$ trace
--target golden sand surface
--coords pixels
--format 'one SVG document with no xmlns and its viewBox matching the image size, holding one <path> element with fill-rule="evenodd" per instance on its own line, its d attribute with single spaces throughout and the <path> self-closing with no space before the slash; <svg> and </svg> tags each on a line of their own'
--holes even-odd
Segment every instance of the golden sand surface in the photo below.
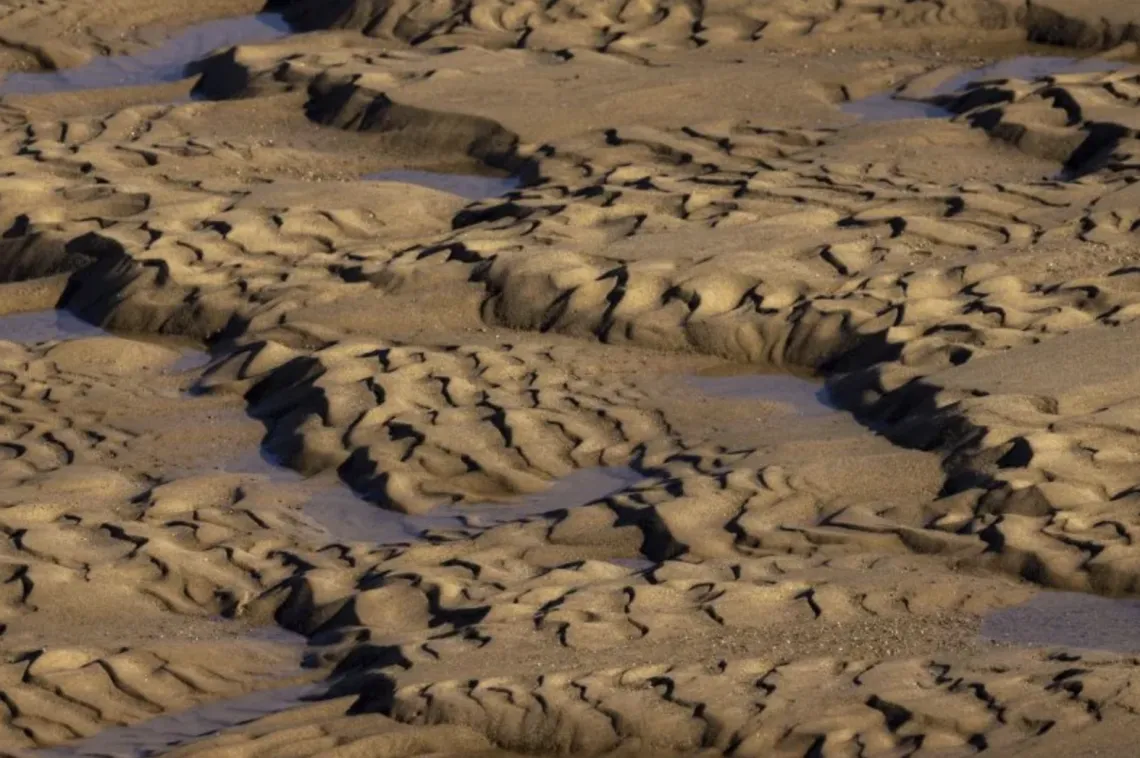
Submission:
<svg viewBox="0 0 1140 758">
<path fill-rule="evenodd" d="M 1121 0 L 269 0 L 161 4 L 142 0 L 0 1 L 0 524 L 0 756 L 193 756 L 199 758 L 482 756 L 717 756 L 787 758 L 1137 755 L 1140 717 L 1140 496 L 1140 6 Z M 249 23 L 252 13 L 280 14 L 294 32 L 193 56 L 185 72 L 110 87 L 83 68 L 166 50 L 202 24 Z"/>
</svg>

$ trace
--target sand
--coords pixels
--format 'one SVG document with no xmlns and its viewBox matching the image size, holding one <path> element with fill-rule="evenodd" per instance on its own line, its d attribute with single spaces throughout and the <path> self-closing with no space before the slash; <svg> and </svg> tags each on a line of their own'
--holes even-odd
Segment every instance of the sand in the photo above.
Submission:
<svg viewBox="0 0 1140 758">
<path fill-rule="evenodd" d="M 281 0 L 171 3 L 16 2 L 0 10 L 0 73 L 45 75 L 50 91 L 0 83 L 0 712 L 0 756 L 372 756 L 1132 756 L 1140 733 L 1138 612 L 1139 368 L 1140 13 L 1130 3 L 997 0 L 550 3 Z M 207 24 L 238 33 L 260 12 L 280 15 L 297 33 L 259 37 L 203 55 L 186 43 Z M 131 71 L 112 88 L 88 73 Z M 183 78 L 170 61 L 190 50 Z"/>
</svg>

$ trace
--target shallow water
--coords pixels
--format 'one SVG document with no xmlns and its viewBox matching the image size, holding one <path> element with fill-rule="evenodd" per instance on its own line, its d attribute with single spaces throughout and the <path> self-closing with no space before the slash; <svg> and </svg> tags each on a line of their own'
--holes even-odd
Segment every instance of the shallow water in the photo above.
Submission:
<svg viewBox="0 0 1140 758">
<path fill-rule="evenodd" d="M 538 515 L 561 509 L 579 507 L 624 489 L 643 479 L 643 475 L 628 467 L 596 467 L 577 470 L 555 482 L 544 491 L 502 503 L 466 505 L 448 505 L 433 509 L 430 516 L 405 517 L 420 531 L 426 528 L 482 527 L 523 517 Z"/>
<path fill-rule="evenodd" d="M 825 387 L 819 382 L 785 374 L 760 373 L 748 367 L 717 369 L 688 377 L 686 382 L 708 396 L 763 400 L 788 405 L 798 416 L 820 416 L 838 412 Z"/>
<path fill-rule="evenodd" d="M 187 373 L 199 370 L 209 364 L 212 358 L 208 352 L 192 348 L 182 347 L 182 355 L 176 362 L 167 367 L 166 372 L 174 374 Z"/>
<path fill-rule="evenodd" d="M 340 492 L 326 490 L 318 493 L 304 507 L 305 514 L 320 525 L 335 539 L 347 541 L 369 541 L 379 543 L 399 543 L 424 539 L 426 532 L 484 528 L 561 509 L 579 507 L 623 489 L 644 477 L 631 469 L 615 467 L 580 469 L 557 481 L 546 491 L 500 503 L 436 506 L 428 514 L 408 515 L 386 510 L 353 495 L 347 487 L 342 487 Z"/>
<path fill-rule="evenodd" d="M 1105 72 L 1122 68 L 1122 63 L 1094 58 L 1079 59 L 1053 56 L 1020 56 L 964 72 L 947 80 L 932 90 L 930 97 L 951 94 L 963 89 L 973 81 L 1013 78 L 1031 80 L 1052 75 Z M 888 121 L 912 119 L 947 118 L 954 115 L 951 111 L 928 103 L 895 98 L 892 92 L 883 92 L 843 104 L 840 110 L 859 116 L 867 121 Z"/>
<path fill-rule="evenodd" d="M 1026 603 L 992 612 L 982 622 L 981 636 L 994 641 L 1031 646 L 1072 647 L 1130 653 L 1140 652 L 1140 600 L 1107 598 L 1080 593 L 1045 591 Z"/>
<path fill-rule="evenodd" d="M 179 712 L 161 716 L 130 726 L 109 728 L 91 737 L 59 747 L 34 751 L 36 758 L 141 758 L 160 755 L 181 744 L 296 706 L 305 699 L 319 696 L 327 688 L 317 684 L 304 684 L 264 690 L 225 700 L 207 703 Z M 306 637 L 272 626 L 253 629 L 244 635 L 244 639 L 275 643 L 296 649 L 296 664 L 272 675 L 271 681 L 282 681 L 303 672 L 302 657 L 307 645 Z"/>
<path fill-rule="evenodd" d="M 102 328 L 82 320 L 68 311 L 53 309 L 0 316 L 0 339 L 27 345 L 53 341 L 62 341 L 86 338 L 116 336 L 122 339 L 132 339 L 131 336 L 114 335 Z M 170 373 L 184 373 L 204 367 L 211 358 L 207 352 L 187 345 L 185 341 L 174 338 L 140 336 L 134 338 L 142 341 L 162 344 L 180 351 L 182 355 L 166 369 Z"/>
<path fill-rule="evenodd" d="M 895 121 L 900 120 L 950 118 L 955 114 L 946 109 L 926 103 L 894 98 L 892 93 L 887 92 L 873 95 L 841 105 L 844 112 L 859 116 L 866 121 Z"/>
<path fill-rule="evenodd" d="M 521 186 L 521 181 L 517 176 L 496 177 L 407 170 L 394 170 L 365 175 L 363 179 L 372 181 L 393 182 L 412 184 L 446 192 L 469 199 L 479 199 L 500 196 L 517 189 Z"/>
<path fill-rule="evenodd" d="M 108 332 L 99 327 L 84 321 L 66 310 L 45 310 L 0 316 L 0 339 L 23 344 L 33 344 L 41 342 L 103 336 L 108 336 Z"/>
<path fill-rule="evenodd" d="M 645 571 L 657 565 L 654 561 L 642 558 L 609 558 L 607 562 L 629 569 L 634 572 L 640 572 Z"/>
<path fill-rule="evenodd" d="M 410 515 L 388 510 L 359 497 L 347 486 L 328 476 L 324 486 L 318 486 L 303 508 L 304 515 L 336 540 L 382 544 L 405 543 L 422 539 L 426 531 L 436 530 L 477 529 L 565 508 L 578 507 L 618 491 L 642 479 L 642 475 L 627 467 L 598 467 L 577 470 L 554 483 L 545 491 L 500 503 L 437 506 L 428 514 Z M 239 457 L 226 467 L 228 472 L 260 475 L 277 482 L 300 483 L 305 479 L 297 472 L 277 464 L 269 457 L 259 452 Z"/>
<path fill-rule="evenodd" d="M 938 88 L 940 94 L 952 92 L 963 88 L 972 81 L 1013 78 L 1029 80 L 1055 75 L 1068 74 L 1105 72 L 1121 69 L 1125 65 L 1117 61 L 1095 58 L 1073 58 L 1057 56 L 1019 56 L 965 72 L 950 79 Z"/>
<path fill-rule="evenodd" d="M 218 49 L 240 44 L 272 41 L 292 32 L 282 15 L 266 13 L 211 21 L 190 27 L 170 38 L 157 47 L 134 55 L 95 58 L 86 64 L 75 68 L 48 72 L 10 74 L 0 82 L 0 94 L 40 94 L 119 87 L 153 85 L 174 82 L 186 78 L 186 65 L 202 58 Z"/>
<path fill-rule="evenodd" d="M 302 485 L 314 490 L 309 501 L 303 507 L 303 513 L 311 522 L 337 540 L 373 542 L 378 544 L 408 542 L 415 534 L 404 527 L 402 515 L 378 507 L 357 496 L 348 486 L 329 476 L 325 476 L 323 486 L 280 464 L 260 449 L 237 457 L 223 468 L 228 473 L 258 475 L 273 482 Z"/>
<path fill-rule="evenodd" d="M 158 717 L 133 726 L 109 728 L 91 737 L 66 746 L 35 751 L 36 758 L 145 758 L 161 755 L 180 745 L 296 706 L 319 695 L 326 689 L 322 686 L 309 684 L 253 693 L 238 698 L 205 704 L 182 712 Z"/>
</svg>

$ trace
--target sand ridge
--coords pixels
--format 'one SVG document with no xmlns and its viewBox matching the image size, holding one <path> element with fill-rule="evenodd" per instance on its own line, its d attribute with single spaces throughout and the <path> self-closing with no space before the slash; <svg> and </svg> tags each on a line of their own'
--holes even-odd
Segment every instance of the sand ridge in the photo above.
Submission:
<svg viewBox="0 0 1140 758">
<path fill-rule="evenodd" d="M 1135 657 L 1077 650 L 1006 648 L 977 639 L 980 617 L 1050 586 L 1119 595 L 1137 586 L 1132 336 L 1135 308 L 1131 70 L 986 82 L 930 99 L 958 117 L 867 127 L 835 107 L 874 86 L 912 94 L 957 63 L 912 50 L 886 62 L 851 46 L 860 33 L 907 28 L 1008 40 L 1008 32 L 1103 48 L 1127 40 L 1109 24 L 1095 40 L 1077 20 L 1001 2 L 842 4 L 756 3 L 729 7 L 584 5 L 525 6 L 273 3 L 315 33 L 223 52 L 201 64 L 197 91 L 215 102 L 85 105 L 69 98 L 8 98 L 0 142 L 1 271 L 18 310 L 57 303 L 112 330 L 207 341 L 212 365 L 181 375 L 171 346 L 104 337 L 1 348 L 0 529 L 7 535 L 2 750 L 53 745 L 236 694 L 328 677 L 330 697 L 172 747 L 172 755 L 849 755 L 1049 754 L 1072 735 L 1115 729 L 1126 752 L 1135 732 Z M 777 404 L 708 399 L 668 378 L 713 359 L 829 376 L 830 395 L 876 433 L 843 417 L 800 418 Z M 384 542 L 333 536 L 303 509 L 333 474 L 378 510 L 420 514 L 498 502 L 508 522 L 435 529 Z M 522 171 L 523 187 L 472 203 L 437 190 L 359 180 L 369 171 L 416 166 Z M 589 466 L 628 466 L 638 478 L 583 505 L 509 517 L 512 499 Z M 283 676 L 291 651 L 240 638 L 250 627 L 275 623 L 308 636 L 307 676 Z M 226 456 L 258 450 L 314 479 L 299 484 L 244 471 Z M 714 71 L 725 71 L 725 90 L 649 107 Z M 209 638 L 191 645 L 159 643 L 174 618 Z M 803 36 L 804 64 L 764 45 Z M 750 77 L 765 78 L 756 98 L 735 97 Z M 558 109 L 561 93 L 603 106 Z"/>
</svg>

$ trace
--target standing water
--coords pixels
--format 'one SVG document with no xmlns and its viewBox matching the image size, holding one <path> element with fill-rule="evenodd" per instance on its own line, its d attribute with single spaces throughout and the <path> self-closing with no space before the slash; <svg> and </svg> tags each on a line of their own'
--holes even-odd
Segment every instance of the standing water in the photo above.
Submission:
<svg viewBox="0 0 1140 758">
<path fill-rule="evenodd" d="M 291 30 L 280 14 L 260 14 L 211 21 L 190 27 L 175 35 L 159 46 L 133 55 L 98 57 L 77 68 L 46 72 L 10 74 L 0 82 L 0 95 L 53 93 L 93 89 L 164 84 L 178 81 L 187 77 L 186 66 L 206 56 L 218 49 L 241 44 L 271 41 L 287 35 Z"/>
<path fill-rule="evenodd" d="M 67 311 L 51 309 L 0 316 L 0 340 L 24 344 L 103 336 L 109 335 L 102 328 L 86 322 Z"/>
<path fill-rule="evenodd" d="M 750 366 L 718 367 L 687 377 L 687 382 L 696 389 L 711 397 L 764 400 L 787 406 L 798 416 L 822 416 L 838 412 L 824 385 L 817 381 L 786 374 L 763 373 Z"/>
<path fill-rule="evenodd" d="M 983 621 L 981 633 L 984 638 L 997 642 L 1029 646 L 1068 647 L 1140 654 L 1140 600 L 1108 598 L 1073 592 L 1044 591 L 1025 603 L 991 612 Z"/>
<path fill-rule="evenodd" d="M 439 505 L 426 514 L 414 515 L 396 512 L 369 502 L 338 480 L 328 475 L 319 475 L 308 480 L 311 496 L 303 508 L 304 515 L 334 540 L 350 542 L 371 542 L 375 544 L 400 544 L 423 540 L 427 532 L 486 528 L 500 523 L 584 505 L 619 491 L 641 480 L 643 476 L 629 467 L 595 467 L 576 470 L 556 481 L 544 491 L 497 503 Z M 234 459 L 225 469 L 230 472 L 265 476 L 273 481 L 300 484 L 306 481 L 302 475 L 280 464 L 263 451 L 250 452 Z"/>
<path fill-rule="evenodd" d="M 295 663 L 285 663 L 280 670 L 269 675 L 258 683 L 267 688 L 233 698 L 203 704 L 143 721 L 133 725 L 107 728 L 87 738 L 54 748 L 38 750 L 33 754 L 39 758 L 144 758 L 161 755 L 176 747 L 239 725 L 298 706 L 322 696 L 327 688 L 317 683 L 279 685 L 295 681 L 304 671 L 303 662 L 307 641 L 304 637 L 275 627 L 263 627 L 243 636 L 245 640 L 270 642 L 295 653 Z"/>
<path fill-rule="evenodd" d="M 496 177 L 407 170 L 394 170 L 365 175 L 364 180 L 412 184 L 438 190 L 474 200 L 500 196 L 519 188 L 521 181 L 517 176 Z"/>
<path fill-rule="evenodd" d="M 1054 56 L 1020 56 L 960 73 L 947 79 L 921 99 L 899 97 L 896 92 L 883 92 L 846 103 L 840 107 L 845 112 L 858 116 L 868 121 L 887 121 L 911 119 L 948 118 L 953 116 L 953 112 L 926 101 L 941 95 L 949 95 L 964 89 L 972 82 L 999 79 L 1020 79 L 1029 81 L 1053 75 L 1105 72 L 1116 70 L 1123 66 L 1118 62 L 1095 58 L 1080 59 Z"/>
<path fill-rule="evenodd" d="M 193 371 L 204 367 L 210 360 L 210 354 L 186 340 L 148 335 L 113 335 L 102 328 L 84 321 L 68 311 L 59 309 L 49 309 L 37 311 L 0 315 L 0 341 L 13 342 L 24 345 L 99 337 L 111 337 L 163 344 L 178 351 L 181 356 L 165 369 L 170 373 L 181 373 Z"/>
</svg>

